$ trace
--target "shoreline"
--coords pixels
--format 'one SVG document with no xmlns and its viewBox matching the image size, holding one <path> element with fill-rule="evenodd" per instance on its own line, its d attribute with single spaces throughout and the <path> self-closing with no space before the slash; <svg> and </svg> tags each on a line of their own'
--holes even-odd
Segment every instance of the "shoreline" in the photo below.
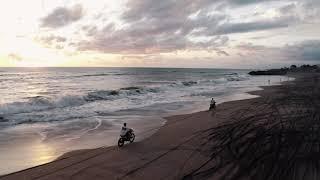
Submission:
<svg viewBox="0 0 320 180">
<path fill-rule="evenodd" d="M 14 176 L 21 173 L 27 172 L 47 166 L 53 165 L 60 162 L 60 161 L 64 161 L 68 160 L 72 161 L 77 158 L 73 156 L 78 156 L 88 154 L 95 154 L 95 156 L 97 152 L 99 154 L 100 150 L 102 154 L 106 153 L 106 151 L 118 150 L 118 147 L 114 146 L 107 147 L 103 146 L 98 148 L 92 149 L 83 149 L 71 151 L 64 154 L 53 161 L 40 165 L 29 168 L 19 171 L 7 174 L 0 176 L 0 179 L 12 176 L 13 175 Z M 193 117 L 199 115 L 207 114 L 209 112 L 207 111 L 200 111 L 195 113 L 187 114 L 176 115 L 164 117 L 163 118 L 167 121 L 161 126 L 154 129 L 159 129 L 157 130 L 152 130 L 156 132 L 140 141 L 133 144 L 137 144 L 151 139 L 162 131 L 166 127 L 179 122 Z M 274 88 L 278 86 L 283 86 L 283 82 L 282 81 L 281 85 L 263 86 L 258 86 L 263 89 L 261 90 L 246 92 L 247 94 L 258 96 L 256 97 L 249 98 L 245 99 L 228 101 L 218 104 L 217 108 L 220 109 L 221 107 L 230 106 L 229 104 L 237 103 L 241 103 L 252 100 L 253 99 L 257 99 L 264 95 L 269 90 Z M 226 121 L 221 121 L 220 123 L 216 123 L 215 127 L 216 126 L 220 125 L 222 123 L 226 123 Z M 87 160 L 85 159 L 84 159 L 80 161 L 82 162 Z M 287 82 L 291 82 L 289 81 L 284 81 Z M 127 146 L 128 147 L 132 145 Z"/>
<path fill-rule="evenodd" d="M 4 105 L 1 111 L 5 115 L 7 120 L 1 124 L 0 154 L 1 161 L 7 164 L 0 168 L 1 175 L 10 173 L 52 161 L 67 152 L 80 149 L 91 149 L 106 145 L 111 146 L 116 144 L 121 126 L 124 121 L 138 133 L 147 129 L 162 125 L 162 117 L 199 111 L 207 109 L 211 97 L 215 97 L 217 102 L 227 101 L 246 98 L 248 91 L 256 90 L 258 86 L 267 85 L 265 77 L 248 77 L 247 72 L 228 70 L 211 70 L 205 71 L 201 70 L 183 71 L 167 71 L 154 74 L 141 71 L 136 75 L 146 77 L 131 85 L 131 78 L 129 78 L 128 84 L 119 82 L 126 82 L 126 77 L 137 77 L 129 70 L 124 72 L 102 70 L 107 74 L 118 74 L 112 75 L 100 76 L 100 71 L 92 71 L 84 72 L 80 70 L 76 72 L 76 81 L 84 81 L 85 85 L 76 83 L 80 85 L 79 96 L 72 89 L 69 83 L 56 86 L 53 96 L 47 97 L 31 98 L 32 95 L 24 94 L 22 95 L 30 98 L 27 103 L 14 103 L 10 106 Z M 89 97 L 90 93 L 85 90 L 89 86 L 94 94 L 105 97 L 110 100 L 99 100 L 91 102 L 82 102 L 83 97 Z M 134 88 L 127 92 L 122 92 L 118 95 L 108 95 L 108 89 L 120 90 L 122 86 Z M 115 86 L 106 88 L 97 80 L 101 78 L 107 81 L 110 77 L 112 81 L 117 80 Z M 61 82 L 67 81 L 74 76 L 68 72 L 64 72 L 62 77 Z M 61 71 L 59 69 L 52 71 L 44 71 L 45 76 L 55 77 L 50 73 Z M 12 112 L 25 110 L 29 112 L 9 115 Z M 273 83 L 279 82 L 279 77 L 270 77 Z M 47 103 L 52 109 L 42 111 L 37 109 L 46 108 Z M 142 87 L 136 94 L 134 86 Z M 11 102 L 20 102 L 19 98 L 13 98 Z M 98 89 L 107 89 L 100 94 Z M 67 89 L 66 94 L 61 93 L 63 89 Z M 62 103 L 67 105 L 57 108 Z M 53 85 L 45 80 L 44 82 Z M 143 136 L 138 136 L 138 140 Z M 72 98 L 74 93 L 76 97 Z M 161 77 L 161 81 L 157 80 Z"/>
</svg>

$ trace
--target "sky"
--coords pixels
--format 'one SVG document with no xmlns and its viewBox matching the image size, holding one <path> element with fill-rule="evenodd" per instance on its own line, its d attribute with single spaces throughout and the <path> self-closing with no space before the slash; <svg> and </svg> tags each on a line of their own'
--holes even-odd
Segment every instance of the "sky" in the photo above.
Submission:
<svg viewBox="0 0 320 180">
<path fill-rule="evenodd" d="M 11 0 L 1 2 L 0 11 L 0 20 L 2 24 L 0 30 L 0 67 L 58 67 L 62 66 L 73 67 L 183 67 L 215 68 L 264 68 L 286 66 L 293 64 L 320 64 L 320 0 L 193 0 L 60 0 L 33 0 L 27 1 Z"/>
</svg>

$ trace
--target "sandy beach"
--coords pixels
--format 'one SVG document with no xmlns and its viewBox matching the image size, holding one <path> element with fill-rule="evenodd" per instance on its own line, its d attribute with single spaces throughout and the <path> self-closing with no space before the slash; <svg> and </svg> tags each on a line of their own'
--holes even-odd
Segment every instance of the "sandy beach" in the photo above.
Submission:
<svg viewBox="0 0 320 180">
<path fill-rule="evenodd" d="M 190 114 L 167 117 L 168 122 L 150 137 L 139 142 L 128 144 L 121 148 L 113 147 L 74 151 L 66 154 L 52 162 L 25 170 L 3 176 L 0 179 L 51 179 L 55 180 L 62 179 L 188 179 L 303 179 L 319 179 L 319 157 L 320 143 L 318 138 L 319 118 L 319 74 L 305 74 L 297 76 L 295 81 L 287 82 L 282 85 L 267 87 L 260 91 L 250 92 L 261 97 L 251 99 L 228 102 L 220 104 L 215 111 L 204 111 Z"/>
</svg>

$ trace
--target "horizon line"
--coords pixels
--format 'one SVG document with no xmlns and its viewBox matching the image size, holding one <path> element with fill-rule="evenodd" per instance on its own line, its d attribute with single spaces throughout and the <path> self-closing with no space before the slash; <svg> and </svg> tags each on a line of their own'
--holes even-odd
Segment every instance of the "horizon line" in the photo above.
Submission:
<svg viewBox="0 0 320 180">
<path fill-rule="evenodd" d="M 28 68 L 32 69 L 41 68 L 156 68 L 163 69 L 167 68 L 176 69 L 239 69 L 243 70 L 254 69 L 260 69 L 258 68 L 235 68 L 217 67 L 213 68 L 203 67 L 138 67 L 130 66 L 126 67 L 114 66 L 10 66 L 4 67 L 6 66 L 0 66 L 0 68 Z"/>
</svg>

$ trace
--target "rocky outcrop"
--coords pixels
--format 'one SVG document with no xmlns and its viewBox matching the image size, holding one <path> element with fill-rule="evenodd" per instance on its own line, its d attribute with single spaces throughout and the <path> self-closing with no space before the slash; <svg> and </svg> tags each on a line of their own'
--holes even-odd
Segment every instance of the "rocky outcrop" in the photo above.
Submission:
<svg viewBox="0 0 320 180">
<path fill-rule="evenodd" d="M 257 71 L 252 71 L 248 73 L 251 75 L 283 75 L 287 74 L 287 70 L 283 69 L 270 69 L 272 70 Z"/>
</svg>

